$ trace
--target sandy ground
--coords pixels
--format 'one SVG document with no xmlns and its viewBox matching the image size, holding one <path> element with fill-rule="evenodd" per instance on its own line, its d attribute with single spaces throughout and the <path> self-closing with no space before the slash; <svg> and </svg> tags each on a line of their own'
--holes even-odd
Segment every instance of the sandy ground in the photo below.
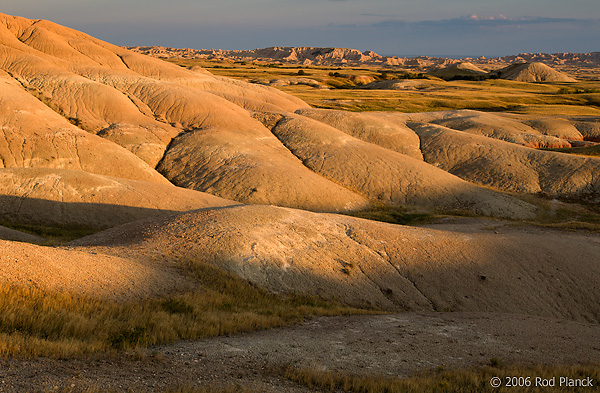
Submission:
<svg viewBox="0 0 600 393">
<path fill-rule="evenodd" d="M 395 376 L 406 376 L 426 369 L 479 366 L 488 364 L 492 358 L 499 358 L 503 363 L 554 364 L 600 363 L 600 330 L 599 325 L 514 314 L 472 313 L 403 313 L 389 315 L 316 318 L 296 326 L 246 334 L 183 342 L 151 348 L 148 353 L 156 355 L 142 358 L 127 357 L 61 361 L 48 359 L 22 360 L 0 360 L 0 392 L 21 392 L 33 389 L 52 389 L 56 387 L 73 387 L 81 390 L 93 386 L 120 390 L 134 387 L 152 391 L 177 385 L 238 384 L 266 392 L 301 392 L 310 391 L 279 376 L 275 370 L 288 365 L 320 369 Z"/>
</svg>

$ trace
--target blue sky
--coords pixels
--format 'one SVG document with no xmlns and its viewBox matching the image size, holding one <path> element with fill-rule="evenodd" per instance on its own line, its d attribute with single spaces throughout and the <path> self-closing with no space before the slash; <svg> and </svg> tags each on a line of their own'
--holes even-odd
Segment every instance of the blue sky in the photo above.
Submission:
<svg viewBox="0 0 600 393">
<path fill-rule="evenodd" d="M 371 50 L 381 54 L 405 56 L 425 55 L 457 57 L 484 55 L 488 57 L 526 52 L 581 52 L 600 51 L 600 0 L 431 0 L 408 1 L 378 0 L 222 0 L 218 1 L 170 0 L 55 0 L 51 2 L 20 0 L 3 0 L 0 12 L 36 19 L 43 18 L 84 31 L 99 38 L 121 45 L 161 45 L 177 47 L 239 49 L 251 49 L 272 46 L 332 46 Z"/>
</svg>

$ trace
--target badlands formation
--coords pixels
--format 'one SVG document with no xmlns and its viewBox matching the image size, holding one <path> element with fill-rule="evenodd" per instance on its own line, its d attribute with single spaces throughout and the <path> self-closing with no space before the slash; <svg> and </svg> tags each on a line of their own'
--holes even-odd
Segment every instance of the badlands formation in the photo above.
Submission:
<svg viewBox="0 0 600 393">
<path fill-rule="evenodd" d="M 133 51 L 155 57 L 191 59 L 228 59 L 234 61 L 254 61 L 321 66 L 347 66 L 410 67 L 418 67 L 441 68 L 451 65 L 466 62 L 474 62 L 483 65 L 496 67 L 509 64 L 540 62 L 554 67 L 571 66 L 596 67 L 600 65 L 600 52 L 584 53 L 524 53 L 517 55 L 486 59 L 482 57 L 475 59 L 454 59 L 425 56 L 411 58 L 391 56 L 383 56 L 371 51 L 362 52 L 356 49 L 340 48 L 296 47 L 274 47 L 251 50 L 190 49 L 186 48 L 172 48 L 157 46 L 133 46 L 127 48 Z"/>
<path fill-rule="evenodd" d="M 59 247 L 20 243 L 40 240 L 0 228 L 0 282 L 119 299 L 152 296 L 189 285 L 173 265 L 187 257 L 205 260 L 277 293 L 297 292 L 337 299 L 352 305 L 369 305 L 388 310 L 409 310 L 519 312 L 600 323 L 599 263 L 600 243 L 595 235 L 512 228 L 503 232 L 421 228 L 381 223 L 338 214 L 383 207 L 518 220 L 534 219 L 540 210 L 536 197 L 539 192 L 550 198 L 600 202 L 600 160 L 534 149 L 569 146 L 573 143 L 600 137 L 600 126 L 595 119 L 515 116 L 466 110 L 413 114 L 391 113 L 353 113 L 315 109 L 299 99 L 273 88 L 215 76 L 201 68 L 187 69 L 110 44 L 51 22 L 0 15 L 0 214 L 5 224 L 82 226 L 103 231 Z"/>
</svg>

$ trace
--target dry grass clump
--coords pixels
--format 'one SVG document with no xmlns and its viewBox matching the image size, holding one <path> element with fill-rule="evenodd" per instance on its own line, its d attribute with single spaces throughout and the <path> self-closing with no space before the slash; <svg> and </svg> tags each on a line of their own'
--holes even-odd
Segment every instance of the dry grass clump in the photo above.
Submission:
<svg viewBox="0 0 600 393">
<path fill-rule="evenodd" d="M 559 377 L 566 377 L 578 379 L 592 378 L 596 384 L 600 379 L 600 369 L 599 365 L 579 366 L 517 366 L 503 367 L 497 364 L 497 367 L 489 366 L 477 369 L 463 370 L 440 370 L 423 373 L 409 378 L 400 378 L 384 376 L 362 376 L 346 374 L 341 372 L 319 371 L 312 369 L 303 369 L 289 368 L 284 371 L 284 375 L 295 382 L 311 389 L 317 388 L 321 390 L 333 392 L 379 393 L 456 393 L 475 392 L 479 393 L 492 392 L 546 392 L 550 390 L 557 393 L 578 391 L 583 388 L 571 388 L 564 386 L 559 386 Z M 530 387 L 505 387 L 506 377 L 530 377 L 532 383 Z M 549 379 L 556 376 L 556 386 L 552 388 L 547 387 L 535 386 L 535 377 Z M 495 388 L 491 386 L 490 381 L 494 377 L 501 378 L 503 387 Z M 584 389 L 590 392 L 599 390 L 597 386 Z"/>
<path fill-rule="evenodd" d="M 161 392 L 164 393 L 259 393 L 258 391 L 237 385 L 233 385 L 228 387 L 215 387 L 211 386 L 201 387 L 181 387 L 169 388 Z M 121 389 L 109 389 L 98 387 L 90 387 L 82 391 L 80 388 L 66 388 L 58 390 L 54 389 L 46 389 L 33 392 L 48 393 L 146 393 L 146 391 L 134 388 L 125 390 Z"/>
<path fill-rule="evenodd" d="M 304 296 L 291 295 L 281 298 L 212 265 L 194 261 L 186 264 L 185 270 L 197 284 L 194 290 L 168 298 L 125 303 L 95 299 L 63 293 L 48 293 L 35 288 L 0 286 L 0 356 L 33 357 L 41 356 L 63 358 L 120 350 L 134 349 L 181 339 L 192 339 L 275 327 L 300 321 L 307 316 L 320 315 L 335 315 L 366 312 Z"/>
</svg>

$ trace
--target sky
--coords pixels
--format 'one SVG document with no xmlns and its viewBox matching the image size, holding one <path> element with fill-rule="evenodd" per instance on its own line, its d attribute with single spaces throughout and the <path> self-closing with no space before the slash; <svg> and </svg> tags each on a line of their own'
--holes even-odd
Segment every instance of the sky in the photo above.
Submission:
<svg viewBox="0 0 600 393">
<path fill-rule="evenodd" d="M 423 55 L 447 57 L 487 57 L 536 52 L 600 52 L 600 0 L 594 0 L 340 0 L 55 0 L 51 1 L 3 0 L 0 12 L 32 19 L 47 19 L 79 30 L 118 45 L 158 45 L 182 48 L 209 49 L 251 49 L 278 46 L 342 47 L 374 51 L 382 55 L 413 56 Z"/>
</svg>

